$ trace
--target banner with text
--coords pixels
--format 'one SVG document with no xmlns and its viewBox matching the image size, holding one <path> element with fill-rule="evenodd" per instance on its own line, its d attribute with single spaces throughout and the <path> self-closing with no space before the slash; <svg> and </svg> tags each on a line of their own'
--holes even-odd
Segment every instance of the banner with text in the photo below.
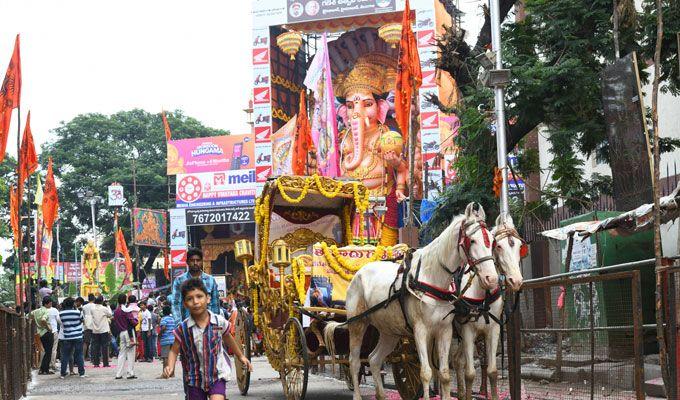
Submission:
<svg viewBox="0 0 680 400">
<path fill-rule="evenodd" d="M 248 170 L 254 168 L 254 138 L 252 134 L 229 135 L 176 140 L 169 141 L 167 147 L 167 174 L 171 175 L 231 170 Z"/>
<path fill-rule="evenodd" d="M 249 170 L 239 170 L 185 174 L 178 174 L 176 181 L 176 208 L 189 208 L 235 206 L 251 206 L 255 204 L 256 184 L 256 177 L 254 168 Z"/>
</svg>

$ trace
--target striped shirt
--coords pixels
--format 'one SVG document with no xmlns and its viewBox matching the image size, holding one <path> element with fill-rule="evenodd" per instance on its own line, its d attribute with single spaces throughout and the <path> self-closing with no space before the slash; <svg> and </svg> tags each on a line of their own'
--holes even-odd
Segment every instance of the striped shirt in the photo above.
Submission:
<svg viewBox="0 0 680 400">
<path fill-rule="evenodd" d="M 77 340 L 83 338 L 83 330 L 82 317 L 80 311 L 72 309 L 68 310 L 62 310 L 60 313 L 60 318 L 62 323 L 63 331 L 63 340 Z"/>
<path fill-rule="evenodd" d="M 197 325 L 191 316 L 182 322 L 174 331 L 174 335 L 179 344 L 183 369 L 184 382 L 189 386 L 197 387 L 208 391 L 214 382 L 220 379 L 229 380 L 231 371 L 231 365 L 222 344 L 222 337 L 229 329 L 229 322 L 221 316 L 209 311 L 210 315 L 209 325 L 202 329 Z"/>
</svg>

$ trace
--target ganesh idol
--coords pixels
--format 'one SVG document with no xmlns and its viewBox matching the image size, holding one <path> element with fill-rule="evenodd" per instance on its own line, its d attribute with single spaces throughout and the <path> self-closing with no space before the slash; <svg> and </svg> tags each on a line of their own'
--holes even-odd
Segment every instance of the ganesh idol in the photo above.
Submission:
<svg viewBox="0 0 680 400">
<path fill-rule="evenodd" d="M 338 76 L 335 81 L 336 95 L 341 104 L 338 109 L 338 114 L 344 122 L 345 130 L 340 133 L 341 171 L 343 176 L 361 181 L 368 189 L 371 197 L 385 197 L 387 210 L 383 217 L 373 212 L 361 227 L 360 216 L 355 216 L 353 227 L 355 237 L 363 236 L 387 246 L 396 244 L 398 240 L 398 203 L 406 198 L 408 191 L 406 186 L 408 173 L 402 137 L 400 133 L 389 129 L 385 123 L 390 107 L 385 98 L 394 82 L 394 73 L 381 64 L 382 60 L 369 57 L 359 57 L 354 66 L 346 76 Z"/>
</svg>

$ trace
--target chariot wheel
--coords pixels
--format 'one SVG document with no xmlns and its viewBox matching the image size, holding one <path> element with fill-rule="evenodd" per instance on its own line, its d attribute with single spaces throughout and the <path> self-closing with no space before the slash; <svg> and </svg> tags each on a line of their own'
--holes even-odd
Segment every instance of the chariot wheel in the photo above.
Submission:
<svg viewBox="0 0 680 400">
<path fill-rule="evenodd" d="M 397 355 L 400 359 L 392 364 L 392 372 L 396 387 L 401 398 L 405 400 L 417 400 L 423 396 L 422 382 L 420 378 L 420 363 L 414 345 L 407 340 L 403 340 L 397 350 Z"/>
<path fill-rule="evenodd" d="M 251 333 L 246 320 L 246 316 L 243 312 L 239 312 L 236 320 L 235 333 L 235 339 L 244 355 L 251 361 Z M 244 364 L 236 357 L 234 357 L 235 367 L 235 373 L 239 390 L 242 395 L 246 395 L 249 389 L 250 379 L 250 372 Z"/>
<path fill-rule="evenodd" d="M 280 374 L 285 396 L 287 400 L 303 400 L 306 394 L 308 379 L 310 361 L 303 329 L 301 324 L 297 318 L 289 318 L 283 330 L 281 340 L 281 367 Z"/>
</svg>

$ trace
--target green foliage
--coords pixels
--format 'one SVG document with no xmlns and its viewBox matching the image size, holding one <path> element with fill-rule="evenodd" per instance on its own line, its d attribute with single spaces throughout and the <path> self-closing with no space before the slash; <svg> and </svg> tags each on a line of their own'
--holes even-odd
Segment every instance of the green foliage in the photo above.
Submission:
<svg viewBox="0 0 680 400">
<path fill-rule="evenodd" d="M 82 114 L 52 130 L 54 140 L 42 146 L 41 163 L 46 166 L 48 156 L 53 157 L 56 175 L 60 183 L 59 191 L 60 201 L 61 243 L 76 243 L 76 237 L 90 231 L 91 221 L 90 204 L 77 195 L 89 190 L 106 200 L 108 185 L 115 181 L 124 185 L 127 206 L 122 208 L 118 221 L 129 239 L 130 226 L 129 213 L 133 203 L 133 158 L 136 164 L 138 207 L 166 209 L 169 204 L 166 174 L 166 148 L 164 131 L 160 114 L 154 114 L 138 109 L 128 111 L 122 111 L 109 116 L 100 114 Z M 195 119 L 184 115 L 180 110 L 166 114 L 175 139 L 221 135 L 229 133 L 207 127 Z M 98 232 L 112 233 L 113 209 L 107 207 L 105 200 L 98 203 L 96 219 Z M 108 234 L 101 245 L 102 258 L 106 259 L 113 254 L 113 235 Z M 64 245 L 63 259 L 72 259 L 73 245 Z"/>
<path fill-rule="evenodd" d="M 106 266 L 104 276 L 105 274 L 105 293 L 109 294 L 115 290 L 117 286 L 116 283 L 116 272 L 114 263 L 110 263 Z"/>
<path fill-rule="evenodd" d="M 676 0 L 670 1 L 662 1 L 663 15 L 663 29 L 664 33 L 661 51 L 661 90 L 664 92 L 669 92 L 676 96 L 680 95 L 680 70 L 678 42 L 678 35 L 680 32 L 680 3 Z M 645 59 L 654 59 L 654 52 L 656 44 L 656 27 L 657 17 L 655 0 L 643 0 L 643 12 L 641 16 L 643 33 L 642 48 L 642 54 Z"/>
</svg>

